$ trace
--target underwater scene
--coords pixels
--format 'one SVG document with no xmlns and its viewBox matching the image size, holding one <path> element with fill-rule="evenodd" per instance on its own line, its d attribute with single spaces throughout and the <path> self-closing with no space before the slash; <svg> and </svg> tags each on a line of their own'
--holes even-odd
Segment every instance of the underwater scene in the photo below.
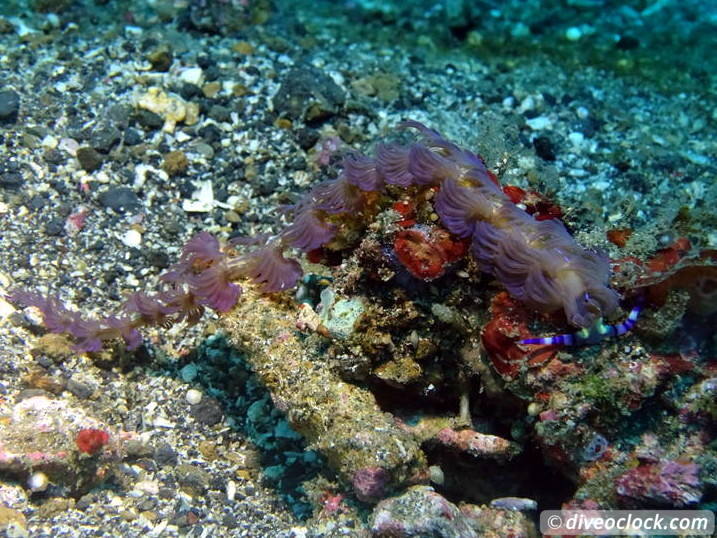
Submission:
<svg viewBox="0 0 717 538">
<path fill-rule="evenodd" d="M 717 510 L 717 1 L 694 0 L 0 0 L 0 536 L 15 537 L 538 537 L 543 510 Z"/>
</svg>

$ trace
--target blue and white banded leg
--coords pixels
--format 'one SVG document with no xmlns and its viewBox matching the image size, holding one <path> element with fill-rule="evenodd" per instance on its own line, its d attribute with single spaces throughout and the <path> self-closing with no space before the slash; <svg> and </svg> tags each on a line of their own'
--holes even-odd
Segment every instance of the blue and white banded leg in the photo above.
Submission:
<svg viewBox="0 0 717 538">
<path fill-rule="evenodd" d="M 518 344 L 531 345 L 552 345 L 575 346 L 596 344 L 608 338 L 616 338 L 623 335 L 633 329 L 642 309 L 642 304 L 638 304 L 632 308 L 627 318 L 620 323 L 612 325 L 608 325 L 603 322 L 602 318 L 590 327 L 582 329 L 576 332 L 549 337 L 524 339 L 517 342 Z"/>
</svg>

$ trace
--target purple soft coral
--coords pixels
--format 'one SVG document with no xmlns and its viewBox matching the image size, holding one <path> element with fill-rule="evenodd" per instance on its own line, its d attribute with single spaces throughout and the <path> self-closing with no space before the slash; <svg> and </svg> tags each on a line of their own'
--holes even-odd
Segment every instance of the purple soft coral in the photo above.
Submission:
<svg viewBox="0 0 717 538">
<path fill-rule="evenodd" d="M 78 312 L 67 309 L 58 298 L 50 297 L 44 297 L 35 293 L 18 290 L 8 295 L 8 300 L 16 304 L 28 307 L 35 307 L 41 312 L 44 326 L 52 333 L 62 333 L 69 334 L 75 342 L 73 348 L 79 352 L 96 352 L 102 349 L 104 342 L 117 338 L 123 338 L 129 350 L 134 349 L 141 344 L 141 336 L 132 323 L 131 319 L 125 316 L 110 316 L 102 319 L 84 318 Z"/>
<path fill-rule="evenodd" d="M 51 332 L 56 333 L 63 333 L 68 331 L 78 320 L 79 314 L 68 309 L 64 305 L 60 300 L 54 297 L 46 297 L 36 293 L 23 290 L 15 290 L 8 295 L 7 300 L 12 303 L 26 307 L 35 307 L 41 312 L 44 326 Z"/>
<path fill-rule="evenodd" d="M 190 276 L 198 273 L 210 266 L 222 260 L 225 256 L 220 247 L 219 241 L 213 236 L 206 232 L 200 232 L 191 238 L 185 245 L 183 249 L 178 262 L 170 267 L 161 277 L 163 281 L 167 282 L 176 283 L 187 282 Z"/>
<path fill-rule="evenodd" d="M 403 162 L 393 159 L 392 173 L 397 174 L 408 172 L 417 183 L 441 182 L 441 189 L 434 207 L 444 225 L 452 232 L 463 237 L 473 234 L 472 251 L 484 270 L 496 276 L 512 295 L 539 310 L 552 311 L 562 307 L 569 323 L 581 327 L 589 326 L 600 316 L 612 313 L 617 307 L 617 294 L 608 287 L 609 267 L 604 258 L 579 246 L 559 221 L 537 221 L 513 203 L 492 180 L 479 157 L 447 141 L 438 133 L 417 122 L 404 122 L 405 126 L 415 128 L 423 134 L 426 144 L 420 152 L 412 146 Z M 394 154 L 403 155 L 400 150 L 394 149 Z"/>
<path fill-rule="evenodd" d="M 296 260 L 285 258 L 280 246 L 268 246 L 242 256 L 233 261 L 234 271 L 244 277 L 252 279 L 256 284 L 260 284 L 263 292 L 274 292 L 283 291 L 294 287 L 302 275 L 301 267 Z"/>
<path fill-rule="evenodd" d="M 409 149 L 405 147 L 395 144 L 379 144 L 376 149 L 376 168 L 383 177 L 386 183 L 396 185 L 405 188 L 411 186 L 414 182 L 414 177 L 409 171 Z"/>
<path fill-rule="evenodd" d="M 106 326 L 108 339 L 112 339 L 119 336 L 123 339 L 128 350 L 133 350 L 138 348 L 142 342 L 142 335 L 133 325 L 133 320 L 127 316 L 108 316 L 102 320 Z"/>
<path fill-rule="evenodd" d="M 468 237 L 472 234 L 478 217 L 490 210 L 490 195 L 492 191 L 489 185 L 476 182 L 471 184 L 466 179 L 459 184 L 457 180 L 450 178 L 443 181 L 441 189 L 436 198 L 435 210 L 441 217 L 441 222 L 450 232 L 461 237 Z"/>
<path fill-rule="evenodd" d="M 188 281 L 192 292 L 199 298 L 199 302 L 219 312 L 226 312 L 232 308 L 236 303 L 241 293 L 241 287 L 232 282 L 232 272 L 226 262 L 220 262 L 190 277 Z"/>
<path fill-rule="evenodd" d="M 347 180 L 346 176 L 342 175 L 335 179 L 323 182 L 316 186 L 311 192 L 311 196 L 313 200 L 313 205 L 315 209 L 331 214 L 360 211 L 363 204 L 363 200 L 361 191 Z"/>
<path fill-rule="evenodd" d="M 384 178 L 379 172 L 375 161 L 368 156 L 355 154 L 347 156 L 343 162 L 343 174 L 348 182 L 363 191 L 379 191 L 383 190 L 384 182 Z"/>
<path fill-rule="evenodd" d="M 326 223 L 319 215 L 317 210 L 307 202 L 300 204 L 296 208 L 293 222 L 282 232 L 282 239 L 288 244 L 305 252 L 311 251 L 324 245 L 330 241 L 334 237 L 336 228 L 332 224 Z"/>
<path fill-rule="evenodd" d="M 124 312 L 128 314 L 138 314 L 144 323 L 153 325 L 164 326 L 170 326 L 173 321 L 170 315 L 177 314 L 179 307 L 170 303 L 172 296 L 165 292 L 151 296 L 145 293 L 139 292 L 135 292 L 128 297 L 123 305 Z"/>
<path fill-rule="evenodd" d="M 241 287 L 231 282 L 234 278 L 227 262 L 228 258 L 221 248 L 219 241 L 213 236 L 206 232 L 200 232 L 190 239 L 184 247 L 178 263 L 174 264 L 160 279 L 175 286 L 187 284 L 191 293 L 195 295 L 199 304 L 207 306 L 220 312 L 226 312 L 235 305 L 241 293 Z"/>
</svg>

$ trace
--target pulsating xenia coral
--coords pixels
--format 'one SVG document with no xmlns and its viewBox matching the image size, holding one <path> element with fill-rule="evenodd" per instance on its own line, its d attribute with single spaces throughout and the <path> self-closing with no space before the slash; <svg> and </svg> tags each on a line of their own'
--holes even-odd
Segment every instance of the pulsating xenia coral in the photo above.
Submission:
<svg viewBox="0 0 717 538">
<path fill-rule="evenodd" d="M 108 339 L 121 338 L 132 348 L 141 342 L 137 328 L 148 325 L 168 325 L 177 321 L 196 322 L 207 307 L 224 313 L 235 305 L 241 294 L 237 279 L 251 279 L 266 292 L 284 291 L 295 286 L 302 274 L 299 262 L 283 255 L 291 247 L 307 253 L 330 245 L 348 222 L 371 216 L 369 209 L 389 187 L 419 190 L 429 188 L 439 190 L 433 206 L 443 226 L 463 243 L 470 243 L 470 250 L 483 270 L 495 276 L 515 298 L 538 310 L 549 312 L 562 309 L 568 321 L 577 327 L 589 327 L 598 318 L 616 310 L 618 296 L 608 287 L 609 267 L 605 258 L 578 245 L 559 221 L 529 214 L 508 197 L 479 156 L 461 148 L 419 122 L 407 121 L 400 125 L 418 130 L 422 140 L 409 145 L 381 144 L 376 149 L 375 158 L 354 153 L 344 159 L 342 171 L 337 178 L 318 184 L 290 210 L 291 222 L 277 235 L 254 240 L 233 240 L 233 244 L 255 245 L 255 249 L 239 255 L 229 255 L 216 238 L 205 232 L 198 233 L 185 246 L 178 261 L 161 278 L 164 288 L 154 294 L 135 293 L 128 298 L 119 315 L 97 320 L 85 319 L 78 313 L 67 309 L 58 300 L 23 291 L 12 293 L 9 299 L 18 304 L 37 307 L 43 314 L 45 324 L 50 331 L 68 333 L 75 338 L 77 348 L 88 351 L 99 350 Z M 437 268 L 422 265 L 413 273 L 430 278 L 443 273 L 440 264 L 455 258 L 437 238 L 433 238 Z M 400 239 L 408 243 L 415 238 L 407 232 Z"/>
</svg>

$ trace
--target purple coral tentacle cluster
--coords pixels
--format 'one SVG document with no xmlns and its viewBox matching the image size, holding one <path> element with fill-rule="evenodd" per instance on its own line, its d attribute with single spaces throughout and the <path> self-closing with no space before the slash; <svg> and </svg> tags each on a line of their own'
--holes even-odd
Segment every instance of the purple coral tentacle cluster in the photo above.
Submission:
<svg viewBox="0 0 717 538">
<path fill-rule="evenodd" d="M 472 238 L 471 251 L 483 270 L 495 276 L 514 297 L 541 311 L 563 310 L 569 323 L 581 327 L 590 326 L 598 317 L 609 314 L 617 308 L 617 294 L 608 287 L 609 265 L 603 256 L 581 248 L 558 220 L 538 221 L 513 203 L 503 192 L 479 156 L 447 140 L 439 133 L 416 121 L 405 121 L 399 127 L 417 129 L 423 139 L 407 146 L 393 143 L 377 145 L 374 158 L 354 153 L 343 160 L 343 170 L 337 178 L 317 184 L 299 203 L 287 209 L 293 219 L 277 236 L 231 242 L 256 247 L 253 251 L 235 256 L 228 255 L 217 239 L 207 232 L 201 232 L 187 242 L 177 263 L 160 277 L 165 288 L 152 295 L 137 293 L 127 299 L 119 315 L 98 319 L 85 319 L 77 312 L 67 309 L 59 300 L 19 290 L 9 296 L 12 303 L 38 307 L 42 314 L 44 323 L 51 332 L 71 334 L 79 350 L 96 351 L 108 340 L 122 338 L 131 349 L 142 343 L 137 328 L 149 325 L 166 326 L 176 322 L 196 323 L 207 307 L 225 313 L 235 305 L 242 291 L 236 280 L 251 279 L 267 293 L 293 288 L 303 275 L 297 260 L 283 256 L 287 247 L 309 252 L 329 244 L 340 230 L 343 216 L 360 215 L 368 202 L 367 193 L 385 191 L 388 185 L 402 188 L 430 186 L 440 187 L 433 207 L 444 225 L 451 233 L 463 238 Z"/>
<path fill-rule="evenodd" d="M 85 318 L 78 312 L 67 308 L 59 299 L 21 290 L 14 291 L 7 297 L 11 302 L 27 307 L 37 307 L 43 318 L 43 323 L 50 332 L 68 334 L 74 339 L 74 350 L 81 352 L 99 352 L 108 341 L 122 339 L 129 350 L 136 349 L 143 341 L 138 328 L 151 325 L 167 327 L 178 322 L 193 324 L 199 321 L 206 307 L 222 312 L 228 311 L 235 305 L 241 294 L 241 287 L 233 282 L 241 278 L 250 279 L 261 286 L 264 292 L 280 291 L 294 287 L 303 273 L 297 261 L 283 257 L 283 248 L 278 245 L 267 245 L 243 255 L 231 256 L 224 252 L 218 240 L 210 234 L 201 232 L 190 239 L 184 247 L 178 262 L 171 266 L 160 278 L 164 286 L 162 290 L 153 294 L 137 292 L 128 296 L 118 314 L 99 318 Z"/>
<path fill-rule="evenodd" d="M 455 235 L 472 238 L 472 253 L 480 263 L 483 270 L 495 276 L 514 297 L 541 311 L 563 310 L 569 323 L 579 327 L 588 327 L 599 317 L 612 313 L 618 305 L 618 295 L 608 287 L 609 266 L 606 258 L 579 246 L 558 220 L 537 220 L 514 204 L 491 177 L 482 159 L 477 155 L 447 140 L 436 131 L 412 120 L 403 122 L 399 127 L 419 130 L 422 141 L 410 145 L 382 144 L 376 148 L 375 158 L 354 154 L 345 158 L 341 175 L 335 180 L 319 184 L 296 206 L 293 223 L 282 233 L 282 241 L 303 251 L 309 251 L 329 243 L 337 232 L 337 227 L 328 216 L 361 211 L 363 199 L 362 191 L 384 191 L 386 184 L 402 187 L 436 185 L 440 187 L 434 207 L 444 226 Z"/>
<path fill-rule="evenodd" d="M 428 149 L 440 157 L 434 160 L 421 157 L 421 181 L 430 178 L 441 185 L 441 192 L 434 207 L 442 222 L 450 231 L 464 237 L 472 234 L 472 252 L 486 272 L 493 274 L 514 297 L 541 311 L 553 311 L 562 308 L 568 321 L 575 326 L 588 327 L 599 317 L 614 312 L 618 303 L 617 293 L 608 287 L 609 267 L 606 257 L 581 248 L 558 220 L 538 221 L 513 203 L 491 178 L 481 159 L 445 140 L 437 133 L 411 121 L 408 126 L 419 129 L 424 136 Z M 416 170 L 416 164 L 408 163 L 408 171 Z"/>
<path fill-rule="evenodd" d="M 70 334 L 74 340 L 74 349 L 79 352 L 91 352 L 100 351 L 106 341 L 119 338 L 123 339 L 128 349 L 135 349 L 140 346 L 142 340 L 139 332 L 127 315 L 113 315 L 99 319 L 87 318 L 82 316 L 79 312 L 69 309 L 58 299 L 54 297 L 45 297 L 37 293 L 17 289 L 8 296 L 8 300 L 19 305 L 37 308 L 42 315 L 44 325 L 51 333 Z"/>
<path fill-rule="evenodd" d="M 254 282 L 261 285 L 262 292 L 278 292 L 293 288 L 301 277 L 302 273 L 300 264 L 295 260 L 284 256 L 282 247 L 275 245 L 269 245 L 234 259 L 231 263 L 237 275 L 250 279 Z"/>
<path fill-rule="evenodd" d="M 343 169 L 342 174 L 348 182 L 363 191 L 379 191 L 383 189 L 384 181 L 383 175 L 379 173 L 375 161 L 367 156 L 359 154 L 346 156 L 342 164 Z"/>
<path fill-rule="evenodd" d="M 617 308 L 618 298 L 616 292 L 608 287 L 609 265 L 605 256 L 587 250 L 578 245 L 561 222 L 554 220 L 538 221 L 512 202 L 490 175 L 482 159 L 477 155 L 447 140 L 439 133 L 416 121 L 406 121 L 399 126 L 417 129 L 423 137 L 421 141 L 410 145 L 384 144 L 378 146 L 374 159 L 360 155 L 351 155 L 345 159 L 343 173 L 334 183 L 322 184 L 314 188 L 295 211 L 295 220 L 283 233 L 283 239 L 292 246 L 308 251 L 328 243 L 336 233 L 336 226 L 328 221 L 327 215 L 360 211 L 362 198 L 359 191 L 384 191 L 386 184 L 402 187 L 435 185 L 440 187 L 434 207 L 444 226 L 455 235 L 472 238 L 471 250 L 483 270 L 495 276 L 514 297 L 541 311 L 563 310 L 569 323 L 579 327 L 589 327 L 597 318 L 611 313 Z"/>
<path fill-rule="evenodd" d="M 302 251 L 307 252 L 316 249 L 329 242 L 333 239 L 337 228 L 332 224 L 327 222 L 321 215 L 321 211 L 312 199 L 298 204 L 294 210 L 294 220 L 283 232 L 281 236 L 282 240 L 289 245 Z"/>
<path fill-rule="evenodd" d="M 218 239 L 206 232 L 200 232 L 190 239 L 184 247 L 178 262 L 169 268 L 167 272 L 162 275 L 161 279 L 170 286 L 170 304 L 173 308 L 177 308 L 184 304 L 188 304 L 191 298 L 186 296 L 188 292 L 195 299 L 196 308 L 207 306 L 220 312 L 227 311 L 236 304 L 241 292 L 241 288 L 232 282 L 235 278 L 228 262 L 228 257 L 222 250 Z"/>
</svg>

